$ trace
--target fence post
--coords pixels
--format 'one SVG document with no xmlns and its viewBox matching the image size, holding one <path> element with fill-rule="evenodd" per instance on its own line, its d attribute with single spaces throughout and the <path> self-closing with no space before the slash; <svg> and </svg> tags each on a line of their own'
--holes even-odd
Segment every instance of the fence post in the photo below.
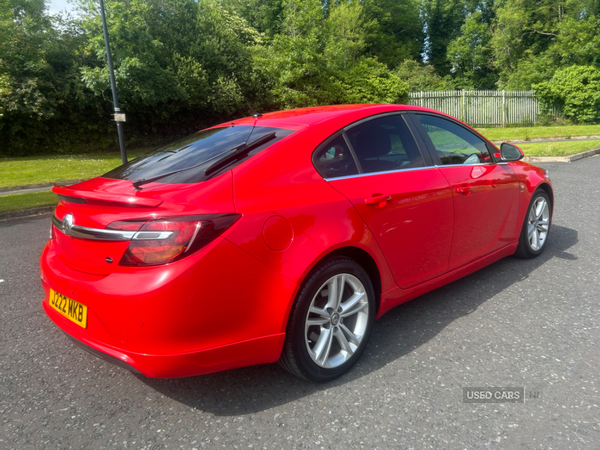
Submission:
<svg viewBox="0 0 600 450">
<path fill-rule="evenodd" d="M 505 90 L 502 90 L 502 127 L 505 127 L 505 121 L 506 107 Z"/>
<path fill-rule="evenodd" d="M 466 123 L 465 106 L 465 91 L 463 88 L 462 93 L 462 121 Z"/>
<path fill-rule="evenodd" d="M 420 91 L 420 106 L 423 107 L 424 107 L 424 92 L 422 91 Z"/>
</svg>

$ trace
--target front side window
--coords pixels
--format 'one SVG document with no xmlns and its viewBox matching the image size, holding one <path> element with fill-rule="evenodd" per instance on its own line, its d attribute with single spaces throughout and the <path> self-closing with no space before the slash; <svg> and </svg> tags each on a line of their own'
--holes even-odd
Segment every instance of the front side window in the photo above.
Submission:
<svg viewBox="0 0 600 450">
<path fill-rule="evenodd" d="M 393 171 L 401 169 L 420 167 L 424 166 L 424 161 L 408 127 L 401 115 L 391 115 L 367 121 L 351 128 L 346 132 L 363 172 L 367 173 L 387 171 Z"/>
<path fill-rule="evenodd" d="M 459 125 L 446 119 L 430 115 L 418 114 L 416 116 L 421 123 L 433 145 L 442 165 L 467 164 L 478 164 L 488 162 L 492 162 L 485 142 L 480 138 Z"/>
</svg>

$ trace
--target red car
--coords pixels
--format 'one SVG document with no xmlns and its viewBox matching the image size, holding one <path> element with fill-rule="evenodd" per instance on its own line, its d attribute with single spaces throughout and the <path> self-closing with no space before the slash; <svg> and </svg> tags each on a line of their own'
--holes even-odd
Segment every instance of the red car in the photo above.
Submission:
<svg viewBox="0 0 600 450">
<path fill-rule="evenodd" d="M 294 374 L 316 381 L 332 380 L 350 369 L 363 352 L 375 319 L 400 304 L 512 254 L 531 258 L 543 251 L 552 221 L 553 191 L 546 171 L 520 161 L 524 154 L 515 146 L 503 143 L 500 150 L 468 126 L 445 114 L 411 105 L 348 105 L 299 109 L 254 116 L 206 129 L 178 142 L 146 154 L 94 179 L 54 190 L 61 198 L 52 219 L 52 235 L 41 256 L 41 277 L 45 292 L 44 309 L 56 324 L 88 350 L 150 377 L 182 377 L 277 361 Z"/>
</svg>

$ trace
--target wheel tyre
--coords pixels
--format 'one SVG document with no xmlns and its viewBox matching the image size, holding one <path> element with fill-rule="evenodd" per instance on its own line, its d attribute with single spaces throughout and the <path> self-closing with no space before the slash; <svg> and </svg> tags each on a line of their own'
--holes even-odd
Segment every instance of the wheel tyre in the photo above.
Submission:
<svg viewBox="0 0 600 450">
<path fill-rule="evenodd" d="M 548 195 L 543 189 L 538 189 L 534 194 L 528 207 L 522 228 L 517 249 L 516 248 L 515 256 L 522 258 L 528 259 L 536 257 L 542 253 L 545 247 L 550 230 L 552 213 L 552 206 Z M 535 248 L 530 241 L 530 231 L 537 226 L 538 236 L 543 236 L 541 243 L 538 239 L 539 248 Z M 542 210 L 541 214 L 535 213 L 536 205 L 539 205 L 543 200 L 547 206 L 547 211 Z M 545 231 L 539 231 L 545 229 Z"/>
<path fill-rule="evenodd" d="M 317 382 L 325 382 L 330 381 L 344 374 L 356 363 L 366 346 L 373 325 L 376 305 L 374 289 L 371 281 L 364 269 L 351 259 L 343 257 L 335 257 L 321 263 L 314 268 L 302 285 L 291 311 L 287 326 L 284 347 L 279 362 L 281 366 L 296 376 Z M 314 328 L 309 328 L 309 308 L 316 305 L 315 301 L 325 301 L 326 297 L 322 296 L 326 284 L 335 278 L 344 280 L 343 275 L 352 281 L 341 282 L 345 287 L 340 297 L 347 296 L 351 291 L 350 283 L 357 285 L 357 279 L 364 289 L 364 295 L 360 300 L 361 311 L 347 317 L 349 324 L 353 319 L 357 325 L 359 320 L 351 318 L 361 316 L 359 330 L 362 335 L 357 346 L 351 356 L 341 356 L 343 352 L 339 353 L 336 362 L 345 361 L 330 367 L 328 363 L 317 364 L 314 359 L 315 352 L 309 353 L 309 341 L 307 337 Z M 341 342 L 337 336 L 344 323 L 342 318 L 339 325 L 333 326 L 337 322 L 332 315 L 329 323 L 324 324 L 332 330 L 332 342 L 338 340 L 337 346 L 341 349 Z M 351 299 L 347 298 L 340 303 L 342 307 Z M 359 289 L 351 295 L 361 295 Z M 335 345 L 331 343 L 329 348 L 333 351 Z M 322 318 L 317 314 L 316 321 Z M 352 308 L 347 308 L 350 314 Z M 316 316 L 311 311 L 311 316 Z M 324 329 L 319 326 L 320 331 Z"/>
</svg>

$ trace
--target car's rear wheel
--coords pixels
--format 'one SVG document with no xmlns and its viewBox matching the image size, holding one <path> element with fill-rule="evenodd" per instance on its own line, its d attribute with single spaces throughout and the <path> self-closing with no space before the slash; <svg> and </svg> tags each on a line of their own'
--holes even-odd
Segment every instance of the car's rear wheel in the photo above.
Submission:
<svg viewBox="0 0 600 450">
<path fill-rule="evenodd" d="M 320 263 L 311 273 L 301 287 L 291 313 L 286 332 L 286 339 L 280 362 L 283 367 L 295 375 L 314 381 L 323 382 L 333 380 L 348 371 L 356 362 L 364 350 L 373 324 L 375 313 L 375 298 L 373 286 L 368 275 L 362 267 L 352 260 L 344 257 L 337 257 Z"/>
<path fill-rule="evenodd" d="M 524 258 L 532 258 L 538 256 L 542 252 L 545 247 L 549 233 L 551 224 L 551 203 L 548 195 L 543 189 L 538 189 L 534 194 L 530 203 L 523 225 L 518 246 L 515 255 Z"/>
</svg>

